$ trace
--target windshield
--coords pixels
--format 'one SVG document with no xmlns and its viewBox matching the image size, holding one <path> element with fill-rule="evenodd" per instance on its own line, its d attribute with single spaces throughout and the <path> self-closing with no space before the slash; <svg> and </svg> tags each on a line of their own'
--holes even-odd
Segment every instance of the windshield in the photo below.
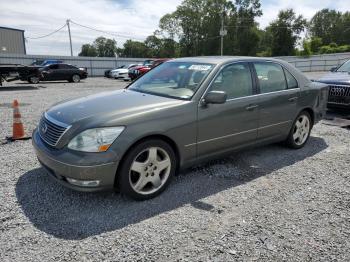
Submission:
<svg viewBox="0 0 350 262">
<path fill-rule="evenodd" d="M 196 63 L 186 62 L 168 62 L 162 64 L 150 71 L 142 77 L 130 85 L 128 89 L 132 90 L 147 93 L 181 99 L 190 99 L 198 89 L 201 83 L 214 67 L 213 64 Z"/>
<path fill-rule="evenodd" d="M 346 62 L 337 69 L 338 72 L 350 72 L 350 60 Z"/>
<path fill-rule="evenodd" d="M 130 64 L 130 66 L 129 64 L 127 68 L 129 69 L 138 65 L 135 64 Z"/>
<path fill-rule="evenodd" d="M 143 63 L 143 65 L 147 65 L 152 64 L 152 62 L 155 60 L 145 60 Z"/>
</svg>

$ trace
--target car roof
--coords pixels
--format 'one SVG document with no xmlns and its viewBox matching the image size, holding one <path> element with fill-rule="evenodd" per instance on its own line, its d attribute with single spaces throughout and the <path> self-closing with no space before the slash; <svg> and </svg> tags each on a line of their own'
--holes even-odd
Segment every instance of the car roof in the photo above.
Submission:
<svg viewBox="0 0 350 262">
<path fill-rule="evenodd" d="M 74 65 L 65 63 L 51 63 L 53 64 L 48 64 L 45 66 L 59 65 L 66 65 L 72 66 L 76 67 Z"/>
<path fill-rule="evenodd" d="M 239 56 L 201 56 L 199 57 L 191 57 L 179 58 L 168 61 L 169 62 L 191 62 L 202 63 L 219 64 L 223 64 L 228 62 L 241 61 L 250 61 L 254 60 L 254 61 L 258 60 L 265 61 L 272 61 L 281 62 L 281 60 L 276 59 L 268 57 L 259 57 Z"/>
</svg>

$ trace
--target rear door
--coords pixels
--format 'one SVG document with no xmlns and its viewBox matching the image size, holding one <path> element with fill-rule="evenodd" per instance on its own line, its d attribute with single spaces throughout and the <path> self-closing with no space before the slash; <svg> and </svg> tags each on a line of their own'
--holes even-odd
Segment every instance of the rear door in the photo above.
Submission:
<svg viewBox="0 0 350 262">
<path fill-rule="evenodd" d="M 292 124 L 297 113 L 297 103 L 299 98 L 300 90 L 297 82 L 291 74 L 279 64 L 272 62 L 254 62 L 253 65 L 256 75 L 256 79 L 259 92 L 259 117 L 258 140 L 278 139 L 287 136 L 290 130 Z"/>
<path fill-rule="evenodd" d="M 250 67 L 248 63 L 234 63 L 224 67 L 218 74 L 207 91 L 225 91 L 227 94 L 227 101 L 223 104 L 210 104 L 198 107 L 198 130 L 197 147 L 198 157 L 202 156 L 213 155 L 217 153 L 230 150 L 250 143 L 254 143 L 257 137 L 258 115 L 257 96 L 255 96 L 254 80 L 253 80 Z"/>
<path fill-rule="evenodd" d="M 59 64 L 58 70 L 57 73 L 57 80 L 70 80 L 75 71 L 72 66 L 65 64 Z"/>
</svg>

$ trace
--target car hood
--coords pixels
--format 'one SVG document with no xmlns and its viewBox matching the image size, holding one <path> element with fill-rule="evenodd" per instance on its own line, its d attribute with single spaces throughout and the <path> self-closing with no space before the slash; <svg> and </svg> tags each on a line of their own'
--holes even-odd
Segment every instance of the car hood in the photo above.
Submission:
<svg viewBox="0 0 350 262">
<path fill-rule="evenodd" d="M 178 105 L 185 101 L 142 93 L 125 89 L 109 92 L 105 92 L 62 102 L 55 105 L 45 112 L 50 117 L 60 122 L 71 125 L 82 120 L 90 118 L 101 119 L 105 119 L 109 117 L 113 119 L 124 117 L 129 117 L 136 114 L 144 113 L 147 111 L 157 110 Z"/>
<path fill-rule="evenodd" d="M 331 72 L 333 73 L 329 73 L 317 80 L 319 82 L 320 82 L 328 84 L 341 84 L 350 85 L 350 74 L 347 72 Z"/>
<path fill-rule="evenodd" d="M 117 69 L 110 71 L 113 73 L 115 73 L 120 72 L 118 73 L 128 72 L 128 69 L 123 68 L 121 69 Z"/>
</svg>

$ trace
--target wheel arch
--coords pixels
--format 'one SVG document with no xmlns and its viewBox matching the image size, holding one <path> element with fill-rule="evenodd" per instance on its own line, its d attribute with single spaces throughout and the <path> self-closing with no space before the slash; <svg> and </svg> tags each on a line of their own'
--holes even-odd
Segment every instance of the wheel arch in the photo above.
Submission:
<svg viewBox="0 0 350 262">
<path fill-rule="evenodd" d="M 306 107 L 301 110 L 300 111 L 298 114 L 298 115 L 302 112 L 304 111 L 308 112 L 311 118 L 312 126 L 314 125 L 315 118 L 314 111 L 313 109 L 309 107 Z"/>
</svg>

